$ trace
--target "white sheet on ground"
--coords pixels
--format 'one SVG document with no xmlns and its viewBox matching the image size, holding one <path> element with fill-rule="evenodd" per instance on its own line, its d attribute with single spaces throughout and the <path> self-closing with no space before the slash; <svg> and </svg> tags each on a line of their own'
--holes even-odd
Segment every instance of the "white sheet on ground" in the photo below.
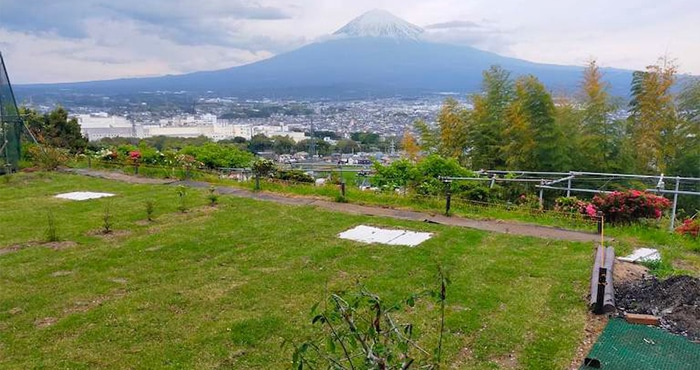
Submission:
<svg viewBox="0 0 700 370">
<path fill-rule="evenodd" d="M 69 193 L 59 194 L 54 197 L 58 198 L 80 201 L 114 196 L 115 194 L 108 193 L 90 192 L 73 192 Z"/>
<path fill-rule="evenodd" d="M 414 247 L 431 238 L 431 233 L 407 231 L 408 230 L 384 229 L 363 225 L 361 225 L 341 233 L 338 236 L 343 239 L 352 240 L 367 243 L 377 243 L 391 245 L 397 245 Z"/>
<path fill-rule="evenodd" d="M 640 248 L 633 251 L 633 253 L 627 256 L 617 258 L 620 260 L 627 262 L 633 262 L 654 261 L 661 261 L 661 256 L 658 250 L 650 248 Z"/>
</svg>

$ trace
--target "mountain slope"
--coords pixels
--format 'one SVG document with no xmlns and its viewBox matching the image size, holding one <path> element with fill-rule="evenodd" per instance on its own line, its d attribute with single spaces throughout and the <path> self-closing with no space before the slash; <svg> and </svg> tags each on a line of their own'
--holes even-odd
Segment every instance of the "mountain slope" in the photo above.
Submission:
<svg viewBox="0 0 700 370">
<path fill-rule="evenodd" d="M 420 40 L 422 29 L 382 11 L 372 11 L 354 20 L 339 30 L 328 40 L 307 45 L 296 50 L 254 63 L 228 69 L 171 76 L 24 87 L 18 91 L 67 89 L 76 92 L 105 93 L 125 93 L 141 91 L 185 91 L 200 92 L 213 91 L 221 94 L 277 96 L 351 96 L 417 94 L 447 91 L 465 93 L 477 91 L 481 82 L 482 72 L 493 65 L 499 65 L 512 72 L 514 76 L 529 74 L 535 75 L 553 91 L 570 92 L 577 88 L 581 77 L 582 67 L 540 64 L 502 56 L 470 47 L 434 43 Z M 631 77 L 631 71 L 608 69 L 603 71 L 615 94 L 623 95 L 627 93 Z"/>
</svg>

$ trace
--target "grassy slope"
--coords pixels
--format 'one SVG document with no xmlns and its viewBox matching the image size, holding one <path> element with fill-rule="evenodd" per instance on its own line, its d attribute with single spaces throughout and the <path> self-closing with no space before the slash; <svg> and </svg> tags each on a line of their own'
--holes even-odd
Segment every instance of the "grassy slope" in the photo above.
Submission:
<svg viewBox="0 0 700 370">
<path fill-rule="evenodd" d="M 0 249 L 44 238 L 47 208 L 52 210 L 58 222 L 58 232 L 62 238 L 79 244 L 59 251 L 35 245 L 0 257 L 0 367 L 141 368 L 288 368 L 292 349 L 279 347 L 283 338 L 299 338 L 313 332 L 308 309 L 329 290 L 351 288 L 357 279 L 387 300 L 399 300 L 434 283 L 436 261 L 446 266 L 453 282 L 449 289 L 445 352 L 449 363 L 457 363 L 459 368 L 498 368 L 496 362 L 513 352 L 523 369 L 559 369 L 568 365 L 583 334 L 587 284 L 591 245 L 498 235 L 437 225 L 337 214 L 308 207 L 290 207 L 224 196 L 217 210 L 205 208 L 205 193 L 192 190 L 188 196 L 191 212 L 178 214 L 175 188 L 168 186 L 129 185 L 69 175 L 35 174 L 16 177 L 8 184 L 0 184 Z M 431 231 L 437 235 L 417 248 L 364 245 L 337 239 L 337 233 L 360 223 Z M 56 193 L 81 190 L 117 192 L 116 198 L 81 202 L 62 201 L 50 197 Z M 110 204 L 118 235 L 103 238 L 89 233 L 100 228 L 104 205 Z M 412 316 L 420 326 L 433 326 L 438 313 L 428 308 Z M 136 223 L 145 218 L 143 201 L 155 199 L 157 220 L 152 224 Z"/>
</svg>

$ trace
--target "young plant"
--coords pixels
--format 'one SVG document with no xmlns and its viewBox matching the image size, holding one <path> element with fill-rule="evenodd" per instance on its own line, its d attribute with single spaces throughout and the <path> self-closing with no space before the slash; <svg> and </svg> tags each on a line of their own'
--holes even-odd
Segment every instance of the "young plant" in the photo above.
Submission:
<svg viewBox="0 0 700 370">
<path fill-rule="evenodd" d="M 144 203 L 147 217 L 147 221 L 151 222 L 154 218 L 154 214 L 155 202 L 152 200 L 146 200 Z"/>
<path fill-rule="evenodd" d="M 209 201 L 209 205 L 212 207 L 216 206 L 218 203 L 218 199 L 219 197 L 214 186 L 212 186 L 207 190 L 209 191 L 207 197 Z"/>
<path fill-rule="evenodd" d="M 59 236 L 58 236 L 56 224 L 54 215 L 52 211 L 47 212 L 47 228 L 45 234 L 45 238 L 47 242 L 55 242 L 59 241 Z"/>
<path fill-rule="evenodd" d="M 187 193 L 187 189 L 186 187 L 182 185 L 178 185 L 176 189 L 179 201 L 178 210 L 182 213 L 183 213 L 187 212 L 186 199 Z"/>
<path fill-rule="evenodd" d="M 101 230 L 103 234 L 110 234 L 113 230 L 112 217 L 111 208 L 109 203 L 106 203 L 103 211 L 102 220 L 102 230 Z"/>
<path fill-rule="evenodd" d="M 312 307 L 312 324 L 320 326 L 321 332 L 319 336 L 306 341 L 296 346 L 292 356 L 293 368 L 346 369 L 439 369 L 441 362 L 441 351 L 444 326 L 446 291 L 449 281 L 443 270 L 438 268 L 439 290 L 414 294 L 400 304 L 388 304 L 377 295 L 360 286 L 357 292 L 346 294 L 331 294 L 323 305 L 325 310 L 318 312 L 319 303 Z M 414 331 L 414 325 L 409 323 L 401 323 L 405 314 L 401 311 L 404 306 L 415 307 L 418 299 L 424 297 L 433 297 L 440 306 L 438 323 L 432 325 L 438 336 L 431 352 L 426 345 L 431 329 Z M 416 332 L 422 333 L 423 337 L 417 337 Z"/>
</svg>

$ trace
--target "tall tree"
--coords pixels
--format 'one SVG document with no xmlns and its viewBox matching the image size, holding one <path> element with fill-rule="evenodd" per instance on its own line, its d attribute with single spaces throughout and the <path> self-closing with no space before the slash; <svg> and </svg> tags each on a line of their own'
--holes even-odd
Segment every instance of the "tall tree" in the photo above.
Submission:
<svg viewBox="0 0 700 370">
<path fill-rule="evenodd" d="M 674 174 L 682 176 L 700 177 L 700 79 L 696 78 L 685 82 L 678 99 L 679 123 L 680 127 L 679 132 L 679 139 L 678 154 L 673 164 L 672 169 Z"/>
<path fill-rule="evenodd" d="M 444 102 L 438 115 L 439 135 L 440 141 L 439 151 L 443 156 L 461 159 L 463 156 L 466 148 L 467 128 L 467 112 L 455 99 L 449 98 Z"/>
<path fill-rule="evenodd" d="M 515 97 L 508 108 L 505 146 L 503 148 L 508 166 L 513 169 L 518 169 L 548 171 L 561 171 L 569 169 L 571 164 L 567 149 L 566 140 L 560 127 L 556 125 L 555 107 L 551 96 L 539 80 L 533 76 L 526 76 L 517 80 L 515 90 Z"/>
<path fill-rule="evenodd" d="M 579 149 L 581 153 L 581 161 L 577 162 L 583 168 L 590 171 L 606 172 L 614 168 L 613 159 L 622 130 L 618 127 L 619 121 L 614 120 L 612 116 L 616 109 L 608 92 L 609 85 L 603 81 L 603 76 L 595 60 L 591 60 L 584 71 L 581 89 L 583 114 L 581 128 L 581 145 Z"/>
<path fill-rule="evenodd" d="M 415 139 L 411 133 L 407 130 L 404 134 L 401 143 L 401 145 L 407 157 L 410 161 L 415 162 L 418 160 L 420 152 L 420 147 Z"/>
<path fill-rule="evenodd" d="M 673 95 L 671 89 L 675 82 L 676 68 L 673 62 L 663 58 L 656 65 L 648 66 L 644 72 L 634 72 L 632 86 L 632 99 L 630 103 L 629 132 L 631 141 L 637 160 L 637 170 L 643 172 L 666 172 L 670 164 L 674 161 L 677 154 L 676 150 L 683 136 L 680 127 Z"/>
<path fill-rule="evenodd" d="M 82 134 L 80 125 L 76 118 L 69 118 L 68 112 L 60 106 L 49 113 L 42 115 L 30 109 L 22 108 L 21 111 L 24 116 L 28 127 L 34 137 L 41 143 L 55 147 L 67 149 L 74 153 L 80 153 L 87 147 L 88 141 Z"/>
<path fill-rule="evenodd" d="M 508 106 L 513 98 L 513 82 L 510 77 L 510 73 L 498 66 L 493 66 L 488 70 L 483 72 L 482 93 L 472 96 L 473 110 L 468 139 L 469 153 L 472 167 L 484 169 L 498 169 L 506 167 L 505 159 L 502 152 L 504 126 L 506 118 L 506 111 Z"/>
<path fill-rule="evenodd" d="M 421 150 L 425 153 L 429 154 L 437 152 L 439 145 L 439 130 L 428 125 L 428 123 L 423 120 L 419 119 L 414 122 L 414 126 L 415 130 L 419 133 L 420 145 Z"/>
</svg>

